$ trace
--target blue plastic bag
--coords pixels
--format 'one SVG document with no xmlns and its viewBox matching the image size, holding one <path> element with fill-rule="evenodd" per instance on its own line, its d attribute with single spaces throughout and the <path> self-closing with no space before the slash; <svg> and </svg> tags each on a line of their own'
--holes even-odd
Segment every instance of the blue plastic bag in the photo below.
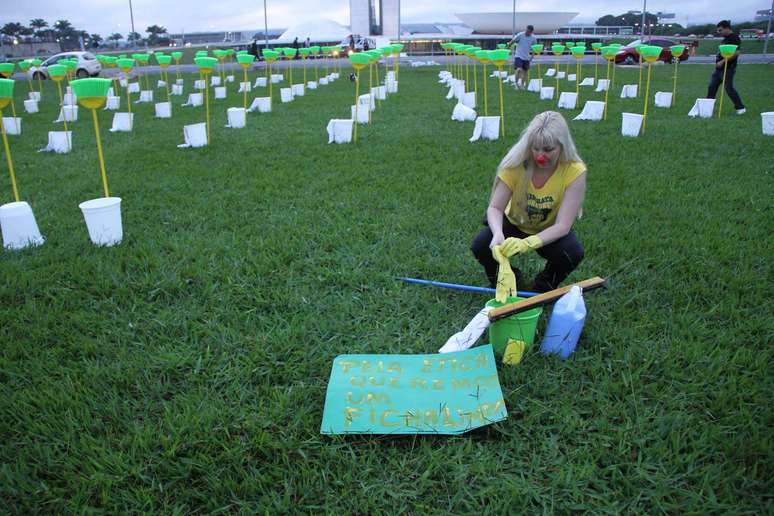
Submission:
<svg viewBox="0 0 774 516">
<path fill-rule="evenodd" d="M 562 360 L 566 360 L 574 351 L 583 328 L 587 312 L 580 287 L 574 286 L 570 291 L 559 299 L 553 309 L 546 332 L 541 344 L 541 353 L 546 355 L 553 354 L 558 354 Z"/>
</svg>

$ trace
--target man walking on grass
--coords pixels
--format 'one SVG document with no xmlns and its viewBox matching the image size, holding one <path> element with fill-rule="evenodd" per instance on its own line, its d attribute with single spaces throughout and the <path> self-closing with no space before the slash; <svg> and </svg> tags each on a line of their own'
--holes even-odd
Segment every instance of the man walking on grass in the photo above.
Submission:
<svg viewBox="0 0 774 516">
<path fill-rule="evenodd" d="M 515 43 L 517 44 L 513 49 L 514 65 L 517 75 L 516 87 L 520 89 L 526 89 L 526 76 L 529 69 L 532 57 L 531 50 L 531 46 L 537 43 L 537 39 L 533 34 L 535 28 L 531 25 L 527 25 L 526 31 L 516 34 L 508 44 L 509 47 Z"/>
<path fill-rule="evenodd" d="M 738 56 L 740 55 L 741 41 L 738 35 L 734 34 L 729 20 L 722 20 L 717 25 L 717 30 L 720 35 L 725 36 L 720 45 L 730 44 L 737 45 L 737 50 L 733 56 L 727 59 L 723 58 L 719 52 L 716 57 L 716 65 L 709 84 L 707 98 L 715 98 L 719 86 L 723 83 L 724 64 L 727 60 L 727 67 L 724 87 L 729 98 L 733 103 L 737 114 L 742 116 L 746 111 L 745 107 L 738 93 L 734 88 L 733 81 L 737 66 Z"/>
</svg>

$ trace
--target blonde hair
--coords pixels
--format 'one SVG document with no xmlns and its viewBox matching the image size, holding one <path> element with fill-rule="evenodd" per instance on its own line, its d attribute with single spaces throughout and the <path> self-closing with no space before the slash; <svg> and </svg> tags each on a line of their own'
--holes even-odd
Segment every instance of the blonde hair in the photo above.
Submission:
<svg viewBox="0 0 774 516">
<path fill-rule="evenodd" d="M 581 161 L 566 121 L 560 113 L 553 111 L 545 111 L 535 116 L 521 134 L 519 139 L 511 148 L 498 165 L 497 176 L 504 169 L 513 169 L 523 166 L 524 172 L 518 192 L 514 190 L 512 199 L 515 204 L 511 209 L 512 213 L 517 214 L 523 224 L 527 219 L 526 209 L 528 185 L 532 178 L 535 164 L 532 159 L 531 149 L 560 145 L 561 149 L 559 160 L 559 164 L 575 161 Z M 493 188 L 493 192 L 497 180 L 496 176 Z"/>
</svg>

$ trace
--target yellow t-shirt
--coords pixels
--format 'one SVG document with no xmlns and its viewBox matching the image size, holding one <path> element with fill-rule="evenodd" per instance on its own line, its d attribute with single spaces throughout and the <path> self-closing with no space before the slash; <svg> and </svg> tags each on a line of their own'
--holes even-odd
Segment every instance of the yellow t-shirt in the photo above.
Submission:
<svg viewBox="0 0 774 516">
<path fill-rule="evenodd" d="M 542 188 L 536 188 L 531 181 L 527 187 L 526 208 L 519 208 L 519 198 L 523 199 L 523 184 L 525 169 L 523 165 L 516 167 L 501 170 L 498 176 L 512 191 L 512 197 L 507 206 L 505 212 L 506 216 L 510 222 L 526 233 L 531 234 L 536 234 L 554 224 L 566 189 L 571 183 L 586 171 L 586 166 L 582 161 L 561 162 L 555 171 Z"/>
</svg>

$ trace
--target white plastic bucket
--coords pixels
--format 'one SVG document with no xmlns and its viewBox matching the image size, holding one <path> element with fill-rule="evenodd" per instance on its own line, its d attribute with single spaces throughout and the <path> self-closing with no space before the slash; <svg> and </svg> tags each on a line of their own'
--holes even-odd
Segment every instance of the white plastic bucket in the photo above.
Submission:
<svg viewBox="0 0 774 516">
<path fill-rule="evenodd" d="M 183 85 L 175 84 L 176 85 L 172 85 L 170 94 L 173 96 L 181 96 L 183 93 Z"/>
<path fill-rule="evenodd" d="M 293 84 L 291 87 L 292 95 L 295 96 L 304 96 L 304 85 L 302 84 Z"/>
<path fill-rule="evenodd" d="M 620 98 L 636 98 L 637 94 L 638 84 L 627 84 L 622 86 Z"/>
<path fill-rule="evenodd" d="M 161 102 L 155 104 L 155 112 L 156 118 L 171 118 L 171 102 Z"/>
<path fill-rule="evenodd" d="M 530 79 L 529 84 L 528 82 L 527 90 L 531 92 L 540 92 L 542 87 L 542 79 L 536 79 L 532 78 L 534 79 Z"/>
<path fill-rule="evenodd" d="M 39 111 L 38 106 L 38 101 L 30 99 L 31 100 L 24 100 L 24 105 L 25 111 L 29 114 L 33 114 L 38 112 Z"/>
<path fill-rule="evenodd" d="M 601 92 L 606 90 L 609 89 L 609 80 L 607 79 L 599 79 L 597 82 L 597 87 L 594 92 Z"/>
<path fill-rule="evenodd" d="M 267 81 L 266 77 L 257 77 L 253 87 L 266 87 L 267 85 Z"/>
<path fill-rule="evenodd" d="M 469 141 L 474 142 L 481 138 L 489 140 L 495 140 L 499 139 L 500 125 L 500 116 L 479 116 L 476 120 L 473 134 Z"/>
<path fill-rule="evenodd" d="M 133 118 L 134 114 L 126 112 L 120 112 L 114 114 L 112 125 L 109 132 L 131 132 L 133 127 Z"/>
<path fill-rule="evenodd" d="M 319 84 L 315 81 L 308 81 L 307 86 L 308 89 L 312 90 L 317 89 L 318 85 Z"/>
<path fill-rule="evenodd" d="M 377 86 L 379 87 L 375 87 L 371 88 L 371 93 L 376 99 L 381 100 L 386 100 L 387 96 L 386 86 Z"/>
<path fill-rule="evenodd" d="M 350 119 L 331 119 L 327 125 L 328 143 L 335 143 L 340 144 L 352 142 L 352 135 L 354 123 L 354 120 Z"/>
<path fill-rule="evenodd" d="M 605 102 L 601 101 L 587 101 L 584 106 L 583 110 L 579 115 L 574 118 L 574 120 L 585 120 L 598 121 L 603 118 Z"/>
<path fill-rule="evenodd" d="M 165 88 L 166 86 L 166 82 L 162 80 L 158 80 L 157 83 L 157 88 Z"/>
<path fill-rule="evenodd" d="M 578 95 L 574 92 L 561 92 L 560 97 L 558 103 L 558 108 L 571 109 L 576 109 L 577 99 Z"/>
<path fill-rule="evenodd" d="M 248 107 L 248 112 L 252 112 L 256 110 L 262 113 L 266 113 L 271 111 L 271 99 L 268 97 L 257 97 L 259 98 L 254 98 L 249 108 Z"/>
<path fill-rule="evenodd" d="M 319 84 L 322 85 L 327 85 L 328 83 L 328 79 L 325 77 L 323 77 L 319 79 Z"/>
<path fill-rule="evenodd" d="M 120 98 L 116 96 L 108 96 L 106 102 L 104 110 L 116 110 L 120 108 Z"/>
<path fill-rule="evenodd" d="M 236 80 L 235 79 L 234 75 L 229 75 L 225 77 L 227 83 L 232 83 Z"/>
<path fill-rule="evenodd" d="M 396 75 L 394 71 L 388 71 L 386 76 L 386 80 L 387 82 L 396 80 Z M 452 75 L 451 74 L 447 72 L 448 73 L 444 74 L 450 77 Z M 333 74 L 337 76 L 335 77 L 338 78 L 338 74 Z"/>
<path fill-rule="evenodd" d="M 549 87 L 543 86 L 540 90 L 540 99 L 543 100 L 552 100 L 554 96 L 554 87 Z"/>
<path fill-rule="evenodd" d="M 389 80 L 386 85 L 387 91 L 390 94 L 397 93 L 398 91 L 398 83 L 397 81 Z"/>
<path fill-rule="evenodd" d="M 575 82 L 577 77 L 576 78 L 576 74 L 568 74 L 567 79 L 570 82 Z"/>
<path fill-rule="evenodd" d="M 28 97 L 30 100 L 34 100 L 39 102 L 41 99 L 41 97 L 40 92 L 34 92 L 34 91 L 28 93 Z"/>
<path fill-rule="evenodd" d="M 140 92 L 140 97 L 138 101 L 136 102 L 141 103 L 148 103 L 153 102 L 153 91 L 151 90 L 144 90 Z"/>
<path fill-rule="evenodd" d="M 21 135 L 22 129 L 22 119 L 19 117 L 3 117 L 3 125 L 7 134 L 10 135 Z"/>
<path fill-rule="evenodd" d="M 774 112 L 761 112 L 762 122 L 762 131 L 764 135 L 774 135 Z"/>
<path fill-rule="evenodd" d="M 198 123 L 184 126 L 183 129 L 185 143 L 177 146 L 181 148 L 192 147 L 201 147 L 207 145 L 206 123 Z"/>
<path fill-rule="evenodd" d="M 140 91 L 140 84 L 137 82 L 132 82 L 134 83 L 129 83 L 128 88 L 128 92 L 131 93 L 139 93 Z"/>
<path fill-rule="evenodd" d="M 206 85 L 205 80 L 195 80 L 194 85 L 194 89 L 200 90 L 204 90 L 206 87 Z"/>
<path fill-rule="evenodd" d="M 689 117 L 711 118 L 713 114 L 714 110 L 715 99 L 698 98 L 688 114 Z"/>
<path fill-rule="evenodd" d="M 373 112 L 376 108 L 376 105 L 374 97 L 369 93 L 367 94 L 361 95 L 358 100 L 359 104 L 364 104 L 370 106 L 370 110 Z"/>
<path fill-rule="evenodd" d="M 232 107 L 227 109 L 227 115 L 228 125 L 225 127 L 232 128 L 244 128 L 246 123 L 246 110 L 243 108 Z"/>
<path fill-rule="evenodd" d="M 672 103 L 672 92 L 655 92 L 655 103 L 656 107 L 666 108 L 670 108 Z"/>
<path fill-rule="evenodd" d="M 280 92 L 281 96 L 281 100 L 283 103 L 287 103 L 293 101 L 293 97 L 291 88 L 281 88 Z"/>
<path fill-rule="evenodd" d="M 558 71 L 556 75 L 557 78 L 560 79 L 564 79 L 566 75 L 566 72 L 562 71 Z"/>
<path fill-rule="evenodd" d="M 368 104 L 358 103 L 357 108 L 357 117 L 355 111 L 356 107 L 351 105 L 351 116 L 353 120 L 357 119 L 357 123 L 362 124 L 369 124 L 369 108 Z"/>
<path fill-rule="evenodd" d="M 238 92 L 241 93 L 245 92 L 250 92 L 252 88 L 251 89 L 252 85 L 249 81 L 247 82 L 240 82 L 240 86 Z"/>
<path fill-rule="evenodd" d="M 284 79 L 284 75 L 282 74 L 273 74 L 272 73 L 271 78 L 272 83 L 278 83 L 283 81 Z"/>
<path fill-rule="evenodd" d="M 210 85 L 214 87 L 222 85 L 221 84 L 221 80 L 219 76 L 215 75 L 214 74 L 211 78 Z"/>
<path fill-rule="evenodd" d="M 115 245 L 121 242 L 123 236 L 121 214 L 121 198 L 115 197 L 109 197 L 105 198 L 98 198 L 80 203 L 79 206 L 83 214 L 92 243 L 99 246 L 110 246 Z"/>
<path fill-rule="evenodd" d="M 194 107 L 203 105 L 203 93 L 190 93 L 187 102 L 181 106 L 190 106 Z"/>
<path fill-rule="evenodd" d="M 48 142 L 47 146 L 38 152 L 50 152 L 52 151 L 61 154 L 70 152 L 72 148 L 72 131 L 63 132 L 65 131 L 48 131 Z"/>
<path fill-rule="evenodd" d="M 8 203 L 0 206 L 0 229 L 2 233 L 3 244 L 6 249 L 13 250 L 22 249 L 29 246 L 37 246 L 43 244 L 44 240 L 40 232 L 31 208 L 26 201 Z"/>
<path fill-rule="evenodd" d="M 627 113 L 622 113 L 622 122 L 621 133 L 623 136 L 636 137 L 639 135 L 643 120 L 643 114 Z"/>
<path fill-rule="evenodd" d="M 66 105 L 61 108 L 58 119 L 54 122 L 62 122 L 65 120 L 69 122 L 77 121 L 78 117 L 78 105 Z"/>
<path fill-rule="evenodd" d="M 126 79 L 127 78 L 120 78 L 119 81 L 120 87 L 125 88 L 126 88 L 128 83 Z"/>
</svg>

